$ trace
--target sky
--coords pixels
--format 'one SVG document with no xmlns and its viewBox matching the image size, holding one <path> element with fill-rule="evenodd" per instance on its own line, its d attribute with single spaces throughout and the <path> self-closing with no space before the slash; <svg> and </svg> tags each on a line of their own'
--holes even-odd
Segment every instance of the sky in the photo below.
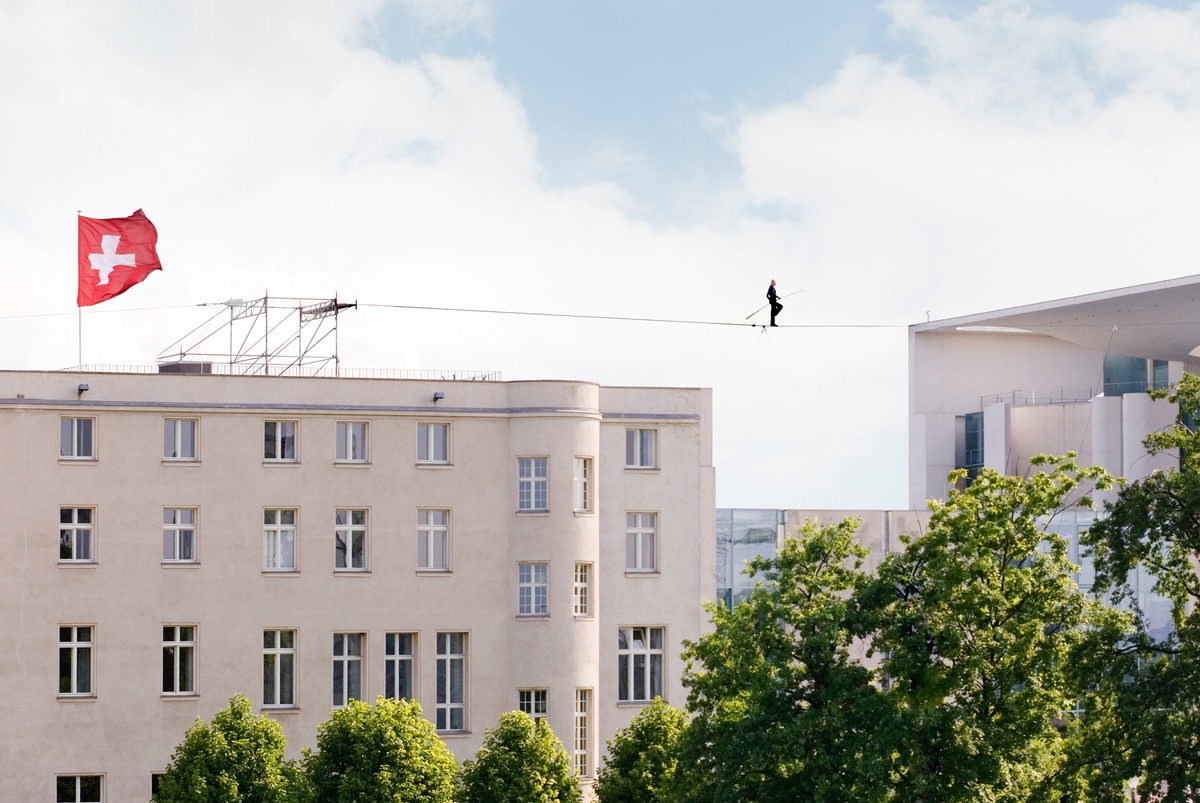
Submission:
<svg viewBox="0 0 1200 803">
<path fill-rule="evenodd" d="M 912 324 L 1200 273 L 1195 223 L 1200 212 L 1200 2 L 887 0 L 615 0 L 601 4 L 542 0 L 180 0 L 0 0 L 0 258 L 7 291 L 0 295 L 0 369 L 146 365 L 212 314 L 202 304 L 267 295 L 358 301 L 337 329 L 341 364 L 352 369 L 470 369 L 500 372 L 504 380 L 547 379 L 712 388 L 714 453 L 719 507 L 892 509 L 907 507 L 907 327 Z M 77 313 L 75 216 L 121 217 L 141 208 L 155 222 L 163 270 L 119 298 Z M 778 329 L 765 329 L 764 293 L 771 278 L 786 298 Z M 452 312 L 443 308 L 596 316 L 585 318 Z"/>
</svg>

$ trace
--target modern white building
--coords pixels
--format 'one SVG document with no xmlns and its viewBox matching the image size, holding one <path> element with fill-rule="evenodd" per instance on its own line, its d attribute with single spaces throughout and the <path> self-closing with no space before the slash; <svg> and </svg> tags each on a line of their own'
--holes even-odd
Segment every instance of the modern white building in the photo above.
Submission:
<svg viewBox="0 0 1200 803">
<path fill-rule="evenodd" d="M 656 694 L 682 705 L 680 642 L 698 637 L 708 624 L 701 602 L 713 596 L 716 524 L 710 390 L 612 387 L 569 381 L 445 381 L 152 373 L 0 372 L 0 544 L 6 557 L 0 567 L 0 800 L 148 801 L 153 780 L 196 717 L 208 720 L 239 691 L 283 725 L 292 757 L 315 742 L 316 727 L 349 699 L 403 696 L 415 698 L 460 760 L 473 756 L 503 711 L 517 709 L 547 718 L 586 778 L 592 777 L 606 741 Z"/>
<path fill-rule="evenodd" d="M 1081 465 L 1101 465 L 1113 474 L 1134 481 L 1176 464 L 1173 455 L 1149 456 L 1142 444 L 1147 434 L 1172 425 L 1177 411 L 1173 403 L 1152 400 L 1146 390 L 1178 381 L 1184 372 L 1200 373 L 1200 275 L 910 326 L 909 331 L 909 473 L 910 505 L 921 510 L 928 498 L 945 498 L 947 474 L 958 467 L 973 472 L 984 466 L 1011 474 L 1027 474 L 1033 455 L 1076 452 Z M 1094 512 L 1076 509 L 1057 516 L 1052 524 L 1068 537 L 1084 588 L 1092 582 L 1090 560 L 1079 548 L 1076 535 L 1093 521 Z M 1166 626 L 1166 602 L 1149 593 L 1148 577 L 1135 578 L 1142 606 L 1156 623 Z"/>
</svg>

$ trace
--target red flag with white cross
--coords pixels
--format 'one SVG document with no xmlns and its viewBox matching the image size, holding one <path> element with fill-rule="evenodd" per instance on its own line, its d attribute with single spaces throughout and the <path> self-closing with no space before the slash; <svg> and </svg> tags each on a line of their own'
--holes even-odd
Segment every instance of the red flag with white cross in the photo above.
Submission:
<svg viewBox="0 0 1200 803">
<path fill-rule="evenodd" d="M 116 297 L 144 279 L 153 271 L 162 269 L 156 252 L 157 230 L 140 208 L 127 218 L 97 219 L 79 216 L 79 269 L 77 307 L 91 306 Z"/>
</svg>

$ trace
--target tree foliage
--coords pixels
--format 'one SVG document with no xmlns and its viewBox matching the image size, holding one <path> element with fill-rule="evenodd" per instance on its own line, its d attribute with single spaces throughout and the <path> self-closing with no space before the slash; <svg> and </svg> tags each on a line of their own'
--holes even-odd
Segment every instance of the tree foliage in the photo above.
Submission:
<svg viewBox="0 0 1200 803">
<path fill-rule="evenodd" d="M 457 765 L 451 752 L 437 734 L 432 724 L 422 717 L 420 706 L 414 701 L 379 698 L 374 706 L 354 700 L 335 712 L 318 729 L 316 751 L 305 751 L 304 772 L 308 783 L 307 798 L 315 803 L 449 803 L 454 800 Z"/>
<path fill-rule="evenodd" d="M 713 803 L 880 800 L 886 795 L 889 733 L 877 725 L 888 716 L 887 703 L 868 668 L 852 658 L 853 631 L 848 620 L 851 594 L 859 592 L 868 580 L 860 566 L 868 551 L 853 539 L 856 521 L 850 520 L 826 528 L 809 523 L 798 538 L 788 538 L 775 557 L 751 560 L 747 572 L 761 572 L 766 579 L 737 607 L 709 606 L 714 629 L 685 648 L 688 707 L 692 717 L 681 738 L 679 764 L 670 789 L 675 800 Z"/>
<path fill-rule="evenodd" d="M 1085 688 L 1069 666 L 1090 629 L 1107 624 L 1107 609 L 1077 588 L 1065 540 L 1044 525 L 1069 502 L 1091 504 L 1081 493 L 1090 483 L 1102 488 L 1110 485 L 1108 475 L 1098 467 L 1081 469 L 1070 455 L 1060 458 L 1036 457 L 1032 463 L 1041 470 L 1026 479 L 984 469 L 965 490 L 952 489 L 944 503 L 933 503 L 928 531 L 917 537 L 904 537 L 905 549 L 887 557 L 860 602 L 873 652 L 881 657 L 880 669 L 889 682 L 887 695 L 898 716 L 898 742 L 893 769 L 894 794 L 899 800 L 944 801 L 1026 801 L 1059 799 L 1061 771 L 1067 760 L 1067 713 Z"/>
<path fill-rule="evenodd" d="M 1154 472 L 1144 479 L 1122 486 L 1115 501 L 1105 506 L 1107 515 L 1091 528 L 1087 540 L 1093 545 L 1097 569 L 1096 587 L 1127 603 L 1138 615 L 1132 633 L 1117 633 L 1101 647 L 1110 659 L 1102 674 L 1100 700 L 1113 727 L 1094 730 L 1084 758 L 1096 762 L 1094 773 L 1103 777 L 1110 787 L 1127 778 L 1138 778 L 1146 800 L 1191 801 L 1200 796 L 1200 581 L 1200 436 L 1195 423 L 1200 417 L 1200 378 L 1188 373 L 1171 392 L 1151 391 L 1179 405 L 1174 427 L 1151 435 L 1143 442 L 1150 453 L 1178 455 L 1178 469 Z M 1173 628 L 1169 633 L 1151 633 L 1130 577 L 1152 577 L 1154 590 L 1171 601 Z"/>
<path fill-rule="evenodd" d="M 483 744 L 475 760 L 464 761 L 461 777 L 459 800 L 463 803 L 579 803 L 581 799 L 579 780 L 563 747 L 544 719 L 533 720 L 523 712 L 511 711 L 502 715 L 496 728 L 488 730 Z"/>
<path fill-rule="evenodd" d="M 295 765 L 285 759 L 286 739 L 279 724 L 265 716 L 254 717 L 249 699 L 239 694 L 230 699 L 228 707 L 217 712 L 210 726 L 199 719 L 175 750 L 160 783 L 160 789 L 154 799 L 159 803 L 287 803 L 293 801 L 299 773 Z"/>
<path fill-rule="evenodd" d="M 607 757 L 596 778 L 596 792 L 599 803 L 653 803 L 664 800 L 666 784 L 673 775 L 677 761 L 677 742 L 687 722 L 687 716 L 682 710 L 672 707 L 656 696 L 651 704 L 634 717 L 628 726 L 619 730 L 613 738 L 607 742 Z"/>
</svg>

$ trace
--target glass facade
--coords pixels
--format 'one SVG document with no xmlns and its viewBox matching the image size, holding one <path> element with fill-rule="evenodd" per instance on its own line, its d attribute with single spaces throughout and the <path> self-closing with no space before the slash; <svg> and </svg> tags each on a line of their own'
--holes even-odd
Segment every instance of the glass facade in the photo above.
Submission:
<svg viewBox="0 0 1200 803">
<path fill-rule="evenodd" d="M 783 512 L 775 509 L 733 509 L 723 508 L 717 510 L 716 538 L 717 598 L 730 608 L 747 595 L 759 578 L 745 574 L 746 561 L 758 556 L 773 556 L 777 552 Z"/>
</svg>

